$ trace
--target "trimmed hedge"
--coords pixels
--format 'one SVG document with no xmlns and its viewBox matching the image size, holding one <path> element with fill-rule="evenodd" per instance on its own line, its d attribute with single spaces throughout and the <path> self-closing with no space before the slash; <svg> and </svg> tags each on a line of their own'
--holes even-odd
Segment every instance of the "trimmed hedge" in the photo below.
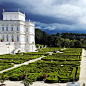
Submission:
<svg viewBox="0 0 86 86">
<path fill-rule="evenodd" d="M 0 59 L 4 59 L 2 60 L 0 60 L 0 63 L 1 61 L 5 63 L 9 63 L 20 64 L 25 62 L 26 61 L 27 61 L 38 58 L 42 56 L 42 54 L 36 55 L 28 55 L 27 53 L 22 55 L 21 54 L 13 55 L 8 55 L 10 54 L 6 55 L 0 55 Z"/>
<path fill-rule="evenodd" d="M 62 49 L 62 48 L 50 47 L 46 47 L 48 48 L 43 48 L 39 51 L 42 52 L 53 52 L 54 50 L 58 51 Z"/>
<path fill-rule="evenodd" d="M 46 74 L 48 75 L 46 82 L 53 83 L 59 82 L 60 81 L 62 83 L 68 82 L 72 81 L 72 80 L 75 74 L 75 81 L 78 81 L 80 72 L 80 62 L 79 62 L 81 59 L 81 57 L 80 57 L 78 49 L 75 49 L 78 51 L 76 52 L 77 54 L 76 56 L 75 53 L 71 53 L 70 51 L 70 54 L 66 55 L 58 54 L 50 56 L 49 55 L 46 57 L 45 57 L 41 60 L 31 63 L 28 65 L 26 65 L 13 69 L 6 72 L 4 72 L 4 75 L 8 76 L 10 80 L 21 80 L 23 79 L 23 75 L 26 70 L 27 72 L 28 79 L 29 77 L 32 81 L 43 80 L 43 75 Z M 71 51 L 73 49 L 72 47 Z M 81 53 L 81 48 L 80 51 Z"/>
</svg>

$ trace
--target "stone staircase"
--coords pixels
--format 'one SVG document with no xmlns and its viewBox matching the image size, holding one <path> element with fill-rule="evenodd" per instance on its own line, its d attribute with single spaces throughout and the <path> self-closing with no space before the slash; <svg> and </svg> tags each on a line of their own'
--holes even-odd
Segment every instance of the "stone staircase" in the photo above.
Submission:
<svg viewBox="0 0 86 86">
<path fill-rule="evenodd" d="M 17 53 L 18 53 L 19 50 L 21 50 L 21 48 L 16 48 L 9 54 L 13 55 Z"/>
</svg>

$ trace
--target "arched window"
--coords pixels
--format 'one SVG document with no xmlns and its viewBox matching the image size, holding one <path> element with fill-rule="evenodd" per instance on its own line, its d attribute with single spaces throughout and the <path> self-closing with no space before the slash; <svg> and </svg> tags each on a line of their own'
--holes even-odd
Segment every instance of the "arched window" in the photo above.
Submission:
<svg viewBox="0 0 86 86">
<path fill-rule="evenodd" d="M 19 36 L 17 34 L 17 41 L 19 41 Z"/>
<path fill-rule="evenodd" d="M 8 36 L 7 34 L 6 39 L 7 43 L 9 41 Z"/>
</svg>

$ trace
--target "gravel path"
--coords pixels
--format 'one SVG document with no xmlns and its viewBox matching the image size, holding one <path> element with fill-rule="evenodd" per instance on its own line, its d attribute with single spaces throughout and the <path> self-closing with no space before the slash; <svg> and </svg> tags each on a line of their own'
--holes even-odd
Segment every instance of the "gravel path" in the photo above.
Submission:
<svg viewBox="0 0 86 86">
<path fill-rule="evenodd" d="M 33 82 L 33 84 L 29 86 L 66 86 L 66 83 L 61 84 L 63 83 L 53 84 L 43 83 L 39 81 L 35 81 L 37 82 Z M 6 84 L 6 86 L 23 86 L 25 85 L 20 82 L 22 81 L 10 81 L 8 80 L 3 83 Z"/>
<path fill-rule="evenodd" d="M 35 82 L 34 81 L 32 85 L 29 86 L 66 86 L 68 84 L 66 83 L 45 83 L 38 81 Z M 23 86 L 25 85 L 20 82 L 22 81 L 10 81 L 8 80 L 3 83 L 6 84 L 6 86 Z"/>
<path fill-rule="evenodd" d="M 50 54 L 48 55 L 52 55 L 54 53 L 52 52 L 45 52 Z"/>
<path fill-rule="evenodd" d="M 6 81 L 3 83 L 7 85 L 5 86 L 23 86 L 25 85 L 20 82 L 22 81 Z M 59 86 L 61 85 L 57 85 L 53 84 L 55 85 L 49 84 L 38 82 L 33 82 L 33 84 L 29 86 Z"/>
<path fill-rule="evenodd" d="M 82 49 L 82 59 L 81 64 L 80 68 L 81 66 L 80 75 L 79 82 L 83 83 L 83 81 L 86 85 L 86 74 L 85 76 L 86 72 L 86 50 L 84 49 Z"/>
</svg>

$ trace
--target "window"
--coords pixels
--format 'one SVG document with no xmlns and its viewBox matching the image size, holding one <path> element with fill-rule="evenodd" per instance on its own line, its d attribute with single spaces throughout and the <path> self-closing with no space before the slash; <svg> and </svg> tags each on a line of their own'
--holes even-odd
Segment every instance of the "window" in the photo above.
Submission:
<svg viewBox="0 0 86 86">
<path fill-rule="evenodd" d="M 2 27 L 2 31 L 4 31 L 4 27 Z"/>
<path fill-rule="evenodd" d="M 26 32 L 28 32 L 28 28 L 26 28 Z"/>
<path fill-rule="evenodd" d="M 3 40 L 4 42 L 4 34 L 2 38 Z"/>
<path fill-rule="evenodd" d="M 14 42 L 14 36 L 12 34 L 12 42 Z"/>
<path fill-rule="evenodd" d="M 26 37 L 26 42 L 28 42 L 28 34 Z"/>
<path fill-rule="evenodd" d="M 6 39 L 8 43 L 8 34 L 6 38 Z"/>
<path fill-rule="evenodd" d="M 8 27 L 6 27 L 6 31 L 8 31 Z"/>
<path fill-rule="evenodd" d="M 13 27 L 11 27 L 11 31 L 13 31 Z"/>
<path fill-rule="evenodd" d="M 27 43 L 28 42 L 28 38 L 26 38 Z"/>
<path fill-rule="evenodd" d="M 19 41 L 19 36 L 17 34 L 17 41 Z"/>
<path fill-rule="evenodd" d="M 17 31 L 19 31 L 19 27 L 17 27 Z"/>
</svg>

